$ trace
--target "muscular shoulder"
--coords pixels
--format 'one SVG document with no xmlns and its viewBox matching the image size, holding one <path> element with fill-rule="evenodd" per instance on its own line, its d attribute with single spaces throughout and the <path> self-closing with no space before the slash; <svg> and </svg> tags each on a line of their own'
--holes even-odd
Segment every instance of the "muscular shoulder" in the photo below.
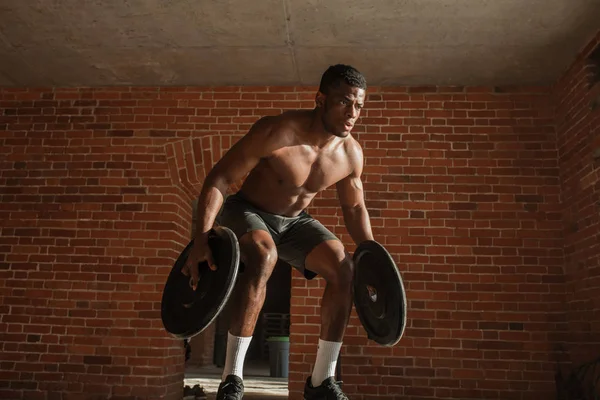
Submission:
<svg viewBox="0 0 600 400">
<path fill-rule="evenodd" d="M 290 135 L 296 138 L 308 132 L 310 124 L 311 124 L 312 116 L 310 112 L 306 110 L 291 110 L 283 113 L 278 116 L 279 124 L 280 129 Z"/>
<path fill-rule="evenodd" d="M 265 145 L 272 145 L 276 147 L 287 145 L 293 142 L 305 123 L 304 121 L 305 118 L 301 111 L 289 111 L 278 115 L 266 116 L 259 119 L 253 126 L 252 131 L 255 131 L 258 135 L 262 136 L 262 140 Z"/>
<path fill-rule="evenodd" d="M 289 125 L 281 115 L 267 116 L 262 117 L 254 123 L 252 127 L 245 137 L 244 140 L 250 148 L 261 154 L 262 157 L 268 157 L 276 150 L 289 144 Z"/>
<path fill-rule="evenodd" d="M 344 144 L 345 151 L 354 174 L 358 172 L 359 176 L 362 171 L 363 163 L 363 151 L 361 146 L 357 140 L 353 136 L 348 136 Z"/>
</svg>

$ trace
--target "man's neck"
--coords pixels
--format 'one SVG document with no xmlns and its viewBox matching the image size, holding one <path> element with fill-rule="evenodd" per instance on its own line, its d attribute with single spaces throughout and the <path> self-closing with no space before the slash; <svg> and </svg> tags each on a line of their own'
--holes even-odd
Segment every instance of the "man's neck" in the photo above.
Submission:
<svg viewBox="0 0 600 400">
<path fill-rule="evenodd" d="M 336 140 L 337 136 L 334 135 L 328 131 L 326 129 L 322 121 L 322 115 L 316 107 L 312 112 L 311 121 L 308 132 L 306 132 L 306 137 L 309 142 L 313 145 L 317 147 L 322 148 Z"/>
</svg>

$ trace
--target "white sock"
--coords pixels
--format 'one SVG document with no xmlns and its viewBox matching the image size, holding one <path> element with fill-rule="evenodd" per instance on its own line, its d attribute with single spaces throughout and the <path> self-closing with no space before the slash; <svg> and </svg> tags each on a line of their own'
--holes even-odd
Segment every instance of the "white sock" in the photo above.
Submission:
<svg viewBox="0 0 600 400">
<path fill-rule="evenodd" d="M 228 332 L 228 337 L 226 353 L 226 361 L 222 376 L 223 382 L 228 375 L 235 375 L 243 379 L 243 367 L 246 354 L 253 336 L 247 337 L 241 337 L 235 336 Z"/>
<path fill-rule="evenodd" d="M 311 382 L 314 387 L 320 386 L 324 380 L 330 377 L 334 377 L 335 373 L 338 356 L 341 348 L 342 342 L 330 342 L 319 339 L 316 361 L 311 378 Z"/>
</svg>

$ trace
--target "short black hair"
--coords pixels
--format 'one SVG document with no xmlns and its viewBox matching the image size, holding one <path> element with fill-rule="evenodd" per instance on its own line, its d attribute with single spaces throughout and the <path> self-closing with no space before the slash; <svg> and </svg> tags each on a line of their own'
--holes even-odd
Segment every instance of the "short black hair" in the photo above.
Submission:
<svg viewBox="0 0 600 400">
<path fill-rule="evenodd" d="M 323 73 L 319 87 L 319 91 L 325 94 L 328 94 L 329 89 L 338 86 L 342 81 L 351 86 L 366 90 L 367 84 L 365 77 L 355 68 L 351 66 L 342 64 L 337 64 L 331 66 Z"/>
</svg>

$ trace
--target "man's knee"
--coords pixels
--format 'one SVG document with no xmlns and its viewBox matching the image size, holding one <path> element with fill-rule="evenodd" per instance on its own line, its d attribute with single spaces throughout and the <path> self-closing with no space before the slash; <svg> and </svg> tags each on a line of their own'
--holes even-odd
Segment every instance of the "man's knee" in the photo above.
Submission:
<svg viewBox="0 0 600 400">
<path fill-rule="evenodd" d="M 354 269 L 354 264 L 350 255 L 345 249 L 341 242 L 337 241 L 326 241 L 317 246 L 309 255 L 306 260 L 306 268 L 322 276 L 328 284 L 343 287 L 350 287 L 353 281 Z"/>
<path fill-rule="evenodd" d="M 242 236 L 239 241 L 241 254 L 241 261 L 245 264 L 244 275 L 252 282 L 266 285 L 278 258 L 277 249 L 269 233 L 261 230 L 256 230 L 247 233 Z"/>
<path fill-rule="evenodd" d="M 354 264 L 349 254 L 346 252 L 344 257 L 339 263 L 337 280 L 339 285 L 345 287 L 351 286 L 352 284 L 354 273 Z"/>
<path fill-rule="evenodd" d="M 349 254 L 345 252 L 335 259 L 331 259 L 330 264 L 326 269 L 330 272 L 323 276 L 328 284 L 332 284 L 341 289 L 348 289 L 352 286 L 354 271 L 354 264 Z"/>
</svg>

